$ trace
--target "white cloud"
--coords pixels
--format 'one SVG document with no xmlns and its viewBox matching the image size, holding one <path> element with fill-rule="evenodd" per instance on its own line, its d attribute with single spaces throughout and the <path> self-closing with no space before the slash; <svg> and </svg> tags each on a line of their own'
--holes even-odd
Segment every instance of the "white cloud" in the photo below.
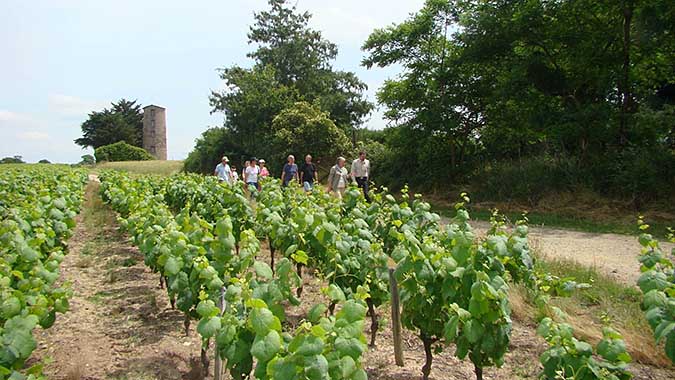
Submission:
<svg viewBox="0 0 675 380">
<path fill-rule="evenodd" d="M 22 114 L 6 110 L 0 110 L 0 124 L 1 122 L 3 126 L 5 123 L 9 123 L 20 122 L 27 120 L 28 118 L 27 116 Z"/>
<path fill-rule="evenodd" d="M 25 132 L 17 133 L 17 138 L 25 140 L 45 140 L 49 138 L 48 134 L 44 132 L 34 131 L 29 131 Z"/>
<path fill-rule="evenodd" d="M 314 12 L 312 19 L 313 26 L 321 30 L 325 37 L 340 44 L 360 45 L 378 25 L 375 19 L 362 13 L 347 9 L 335 6 L 331 6 L 321 10 L 320 12 Z"/>
<path fill-rule="evenodd" d="M 75 96 L 60 94 L 50 94 L 48 97 L 48 106 L 50 111 L 63 116 L 86 116 L 89 112 L 101 110 L 109 104 L 103 101 L 96 101 L 83 99 Z"/>
</svg>

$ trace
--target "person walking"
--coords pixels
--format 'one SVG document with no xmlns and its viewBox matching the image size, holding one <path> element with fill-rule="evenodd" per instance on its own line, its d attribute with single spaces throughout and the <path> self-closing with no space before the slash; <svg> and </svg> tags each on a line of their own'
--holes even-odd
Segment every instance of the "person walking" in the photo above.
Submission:
<svg viewBox="0 0 675 380">
<path fill-rule="evenodd" d="M 300 181 L 303 185 L 305 192 L 311 192 L 315 183 L 317 182 L 317 170 L 315 165 L 312 161 L 312 155 L 306 154 L 305 161 L 300 170 Z"/>
<path fill-rule="evenodd" d="M 361 151 L 358 158 L 352 162 L 351 171 L 351 176 L 356 182 L 359 188 L 363 190 L 364 197 L 368 203 L 370 202 L 369 191 L 369 185 L 368 181 L 370 172 L 370 161 L 366 159 L 366 155 L 365 151 Z"/>
<path fill-rule="evenodd" d="M 258 177 L 260 173 L 260 169 L 257 163 L 257 158 L 253 158 L 249 161 L 249 165 L 244 169 L 245 177 L 245 181 L 250 191 L 252 185 L 258 192 L 260 189 L 258 181 Z M 254 195 L 252 190 L 251 197 L 255 196 Z"/>
<path fill-rule="evenodd" d="M 223 156 L 220 163 L 215 167 L 214 174 L 220 182 L 225 182 L 231 184 L 233 179 L 231 169 L 229 165 L 229 160 L 227 156 Z"/>
<path fill-rule="evenodd" d="M 284 165 L 281 176 L 282 186 L 287 187 L 291 180 L 298 181 L 298 167 L 295 163 L 295 159 L 293 155 L 289 155 L 287 158 L 287 163 Z"/>
<path fill-rule="evenodd" d="M 250 164 L 250 161 L 248 160 L 246 160 L 242 169 L 241 177 L 242 181 L 246 182 L 246 170 Z"/>
<path fill-rule="evenodd" d="M 269 171 L 266 166 L 266 162 L 264 159 L 260 159 L 259 161 L 260 169 L 260 177 L 264 178 L 269 177 L 270 174 Z"/>
<path fill-rule="evenodd" d="M 349 176 L 347 169 L 345 167 L 346 159 L 343 157 L 338 157 L 337 162 L 335 166 L 331 167 L 328 178 L 328 193 L 332 192 L 335 197 L 342 199 L 342 197 L 348 184 Z"/>
</svg>

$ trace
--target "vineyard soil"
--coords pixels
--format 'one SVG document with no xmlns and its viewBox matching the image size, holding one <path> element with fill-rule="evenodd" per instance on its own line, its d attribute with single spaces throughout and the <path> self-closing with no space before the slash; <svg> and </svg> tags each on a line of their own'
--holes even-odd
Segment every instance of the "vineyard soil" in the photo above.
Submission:
<svg viewBox="0 0 675 380">
<path fill-rule="evenodd" d="M 92 177 L 88 188 L 83 212 L 78 218 L 78 226 L 70 243 L 70 252 L 62 266 L 62 279 L 73 283 L 74 296 L 71 301 L 72 309 L 58 320 L 51 330 L 38 333 L 39 348 L 35 357 L 51 357 L 54 361 L 45 367 L 49 378 L 58 380 L 149 379 L 199 379 L 199 339 L 193 328 L 189 338 L 182 334 L 182 317 L 180 312 L 170 310 L 165 290 L 159 289 L 158 275 L 151 272 L 143 263 L 141 254 L 132 246 L 127 237 L 119 233 L 114 213 L 102 204 L 97 192 L 98 184 Z M 377 312 L 382 318 L 381 329 L 377 337 L 377 347 L 368 351 L 362 360 L 371 380 L 419 379 L 424 353 L 420 340 L 412 333 L 404 330 L 404 347 L 405 367 L 397 367 L 394 362 L 388 307 L 384 304 Z M 516 319 L 505 366 L 499 369 L 490 368 L 485 371 L 485 379 L 536 379 L 540 371 L 538 356 L 545 348 L 545 342 L 535 334 L 535 326 L 529 322 Z M 453 357 L 453 350 L 449 349 L 434 357 L 431 379 L 473 379 L 473 366 L 467 361 L 462 362 Z M 325 301 L 321 293 L 324 284 L 306 270 L 303 277 L 305 285 L 301 306 L 288 308 L 288 324 L 295 325 L 302 319 L 310 305 Z M 632 369 L 638 379 L 675 379 L 675 371 L 633 364 Z M 269 261 L 269 250 L 263 249 L 261 257 Z"/>
</svg>

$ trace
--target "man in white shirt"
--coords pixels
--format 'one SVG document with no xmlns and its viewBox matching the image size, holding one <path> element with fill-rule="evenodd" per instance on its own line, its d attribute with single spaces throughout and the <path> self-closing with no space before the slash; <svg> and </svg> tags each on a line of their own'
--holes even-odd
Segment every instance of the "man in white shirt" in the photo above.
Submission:
<svg viewBox="0 0 675 380">
<path fill-rule="evenodd" d="M 231 184 L 232 176 L 228 157 L 223 156 L 221 162 L 215 167 L 214 175 L 218 177 L 219 181 L 224 182 Z"/>
<path fill-rule="evenodd" d="M 368 159 L 366 159 L 366 154 L 364 151 L 360 151 L 358 159 L 354 160 L 351 166 L 351 176 L 357 183 L 359 188 L 363 189 L 364 196 L 367 202 L 370 202 L 370 199 L 368 191 L 369 187 L 368 180 L 370 172 L 370 163 Z"/>
</svg>

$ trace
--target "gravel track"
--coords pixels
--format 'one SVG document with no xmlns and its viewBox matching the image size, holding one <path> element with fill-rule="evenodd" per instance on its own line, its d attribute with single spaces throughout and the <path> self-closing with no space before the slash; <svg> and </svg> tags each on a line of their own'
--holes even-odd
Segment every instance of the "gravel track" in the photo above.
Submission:
<svg viewBox="0 0 675 380">
<path fill-rule="evenodd" d="M 544 257 L 570 259 L 578 262 L 583 265 L 596 268 L 599 272 L 607 275 L 616 280 L 629 285 L 635 285 L 640 274 L 638 259 L 641 249 L 636 236 L 607 233 L 603 234 L 583 232 L 570 230 L 530 226 L 530 239 L 532 247 Z M 490 226 L 488 222 L 480 221 L 472 221 L 471 224 L 478 234 L 484 234 Z M 661 249 L 668 254 L 675 246 L 671 243 L 661 243 Z"/>
</svg>

